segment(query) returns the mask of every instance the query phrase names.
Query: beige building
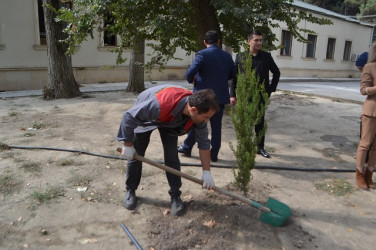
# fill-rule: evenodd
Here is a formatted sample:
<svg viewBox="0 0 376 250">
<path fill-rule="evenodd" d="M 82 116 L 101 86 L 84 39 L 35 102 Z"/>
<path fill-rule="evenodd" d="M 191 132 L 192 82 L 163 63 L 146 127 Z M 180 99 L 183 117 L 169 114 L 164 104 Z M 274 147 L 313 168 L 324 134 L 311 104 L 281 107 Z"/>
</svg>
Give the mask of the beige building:
<svg viewBox="0 0 376 250">
<path fill-rule="evenodd" d="M 285 48 L 271 52 L 284 77 L 358 77 L 359 74 L 354 66 L 355 57 L 364 51 L 368 50 L 373 32 L 373 26 L 358 22 L 341 15 L 297 1 L 294 1 L 297 7 L 304 8 L 319 17 L 324 17 L 332 20 L 335 25 L 321 26 L 301 22 L 301 26 L 315 31 L 315 34 L 305 34 L 313 43 L 309 45 L 299 42 L 292 37 L 285 24 L 280 24 L 280 28 L 273 30 Z M 48 63 L 44 29 L 41 17 L 41 0 L 0 0 L 0 91 L 14 90 L 41 89 L 47 83 L 47 67 Z M 110 69 L 105 66 L 114 66 L 117 54 L 108 51 L 116 46 L 117 37 L 110 37 L 103 33 L 96 33 L 94 39 L 90 38 L 77 48 L 77 53 L 71 57 L 77 83 L 123 82 L 129 79 L 128 62 Z M 187 68 L 193 61 L 195 55 L 187 56 L 184 50 L 179 50 L 176 56 L 182 59 L 169 61 L 163 74 L 156 69 L 152 74 L 152 80 L 165 80 L 184 79 L 184 75 Z M 147 47 L 145 55 L 151 52 Z M 124 55 L 129 57 L 129 51 Z"/>
<path fill-rule="evenodd" d="M 360 74 L 354 65 L 358 56 L 365 51 L 367 51 L 372 42 L 373 38 L 374 26 L 369 24 L 363 23 L 345 16 L 299 1 L 295 1 L 294 5 L 311 13 L 316 17 L 329 19 L 334 23 L 331 25 L 319 25 L 306 22 L 301 22 L 299 27 L 315 31 L 315 34 L 305 34 L 305 37 L 312 41 L 310 44 L 299 42 L 292 36 L 286 25 L 282 23 L 279 28 L 273 30 L 280 40 L 278 45 L 284 45 L 284 49 L 271 52 L 277 64 L 280 68 L 282 76 L 307 77 L 330 78 L 338 78 L 359 77 Z"/>
<path fill-rule="evenodd" d="M 47 70 L 48 62 L 44 28 L 40 21 L 43 11 L 41 7 L 42 0 L 0 0 L 0 91 L 14 90 L 40 89 L 47 84 Z M 80 45 L 77 49 L 77 53 L 72 56 L 72 64 L 76 80 L 79 83 L 121 82 L 128 81 L 129 76 L 128 61 L 121 65 L 112 68 L 107 66 L 114 66 L 118 54 L 108 51 L 116 47 L 117 37 L 107 37 L 102 33 L 96 33 L 94 39 L 88 38 L 88 40 Z M 152 80 L 165 80 L 184 79 L 184 74 L 194 55 L 186 56 L 184 51 L 180 50 L 176 56 L 182 59 L 169 61 L 163 74 L 156 70 L 152 71 Z M 130 54 L 129 51 L 124 54 L 128 59 Z M 145 53 L 148 54 L 151 52 L 147 47 Z"/>
</svg>

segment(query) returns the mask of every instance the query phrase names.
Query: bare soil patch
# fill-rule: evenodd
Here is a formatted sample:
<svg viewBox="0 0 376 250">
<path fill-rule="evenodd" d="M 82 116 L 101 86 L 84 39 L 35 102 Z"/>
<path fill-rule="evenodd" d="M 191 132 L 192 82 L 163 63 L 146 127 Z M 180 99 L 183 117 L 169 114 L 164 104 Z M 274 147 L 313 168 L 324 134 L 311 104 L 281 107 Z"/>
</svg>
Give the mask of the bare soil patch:
<svg viewBox="0 0 376 250">
<path fill-rule="evenodd" d="M 144 165 L 141 185 L 136 193 L 139 198 L 138 207 L 133 211 L 128 211 L 122 205 L 124 190 L 124 161 L 74 153 L 46 150 L 30 150 L 13 149 L 0 151 L 0 249 L 136 249 L 119 224 L 123 222 L 144 249 L 374 249 L 374 239 L 371 235 L 376 225 L 376 190 L 362 191 L 356 188 L 354 173 L 342 173 L 254 169 L 248 197 L 261 203 L 272 197 L 290 206 L 294 213 L 293 217 L 285 226 L 277 228 L 267 225 L 258 219 L 260 212 L 256 209 L 228 197 L 204 190 L 199 185 L 183 179 L 182 198 L 189 208 L 183 217 L 175 217 L 168 213 L 170 205 L 167 180 L 164 172 L 151 166 Z M 339 102 L 319 97 L 279 92 L 273 95 L 267 112 L 268 130 L 266 138 L 267 149 L 272 155 L 271 160 L 256 156 L 256 166 L 296 167 L 303 169 L 320 168 L 355 169 L 355 154 L 359 136 L 359 116 L 362 108 L 359 104 Z M 8 98 L 0 100 L 0 142 L 12 145 L 37 146 L 81 150 L 100 154 L 118 156 L 116 149 L 121 145 L 115 138 L 123 112 L 131 107 L 137 96 L 133 93 L 115 92 L 89 94 L 86 98 L 44 101 L 39 97 Z M 230 117 L 225 115 L 223 125 L 223 140 L 218 163 L 231 168 L 212 168 L 212 173 L 217 186 L 239 193 L 232 185 L 233 176 L 231 167 L 236 161 L 227 143 L 236 143 Z M 158 134 L 156 130 L 146 153 L 147 158 L 157 161 L 163 161 L 162 148 Z M 183 166 L 182 172 L 201 178 L 201 168 L 192 166 Z M 181 163 L 198 164 L 198 150 L 194 149 L 191 158 L 180 157 Z M 337 190 L 346 187 L 347 193 L 338 195 Z M 321 188 L 323 182 L 328 188 Z"/>
</svg>

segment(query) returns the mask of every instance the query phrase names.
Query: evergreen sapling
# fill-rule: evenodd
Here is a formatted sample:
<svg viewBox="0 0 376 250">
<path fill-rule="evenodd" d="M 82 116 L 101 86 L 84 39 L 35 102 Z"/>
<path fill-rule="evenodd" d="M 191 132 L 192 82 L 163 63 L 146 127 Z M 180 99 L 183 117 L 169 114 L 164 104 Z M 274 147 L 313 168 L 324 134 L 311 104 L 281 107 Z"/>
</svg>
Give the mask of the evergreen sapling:
<svg viewBox="0 0 376 250">
<path fill-rule="evenodd" d="M 242 56 L 243 68 L 238 70 L 236 91 L 237 103 L 233 109 L 232 107 L 230 114 L 236 134 L 237 142 L 236 149 L 230 141 L 230 147 L 236 158 L 237 168 L 232 169 L 235 179 L 235 186 L 241 190 L 246 197 L 248 190 L 248 185 L 252 177 L 251 172 L 255 165 L 255 157 L 258 149 L 258 145 L 262 137 L 266 132 L 267 127 L 266 122 L 262 130 L 258 136 L 254 131 L 255 125 L 259 123 L 266 110 L 269 100 L 268 94 L 266 92 L 264 84 L 259 84 L 259 78 L 252 67 L 252 56 L 251 52 L 248 56 Z"/>
</svg>

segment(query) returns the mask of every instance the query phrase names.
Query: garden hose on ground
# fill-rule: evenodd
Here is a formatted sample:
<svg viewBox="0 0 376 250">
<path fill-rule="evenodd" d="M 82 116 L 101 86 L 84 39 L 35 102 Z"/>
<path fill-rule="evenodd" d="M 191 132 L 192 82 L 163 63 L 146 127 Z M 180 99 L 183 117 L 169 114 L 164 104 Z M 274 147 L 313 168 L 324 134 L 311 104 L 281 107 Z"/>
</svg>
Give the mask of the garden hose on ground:
<svg viewBox="0 0 376 250">
<path fill-rule="evenodd" d="M 120 223 L 120 224 L 123 229 L 127 234 L 135 246 L 136 246 L 137 250 L 142 250 L 142 249 L 140 245 L 134 237 L 126 226 L 122 223 Z"/>
<path fill-rule="evenodd" d="M 84 154 L 99 157 L 114 159 L 124 160 L 123 157 L 108 155 L 99 154 L 86 151 L 70 149 L 58 148 L 49 147 L 29 146 L 23 146 L 11 145 L 0 143 L 0 151 L 4 150 L 17 149 L 40 150 L 46 150 L 61 151 L 75 153 Z M 278 170 L 293 171 L 316 172 L 355 172 L 355 168 L 353 169 L 345 169 L 323 168 L 301 168 L 289 167 L 267 166 L 255 166 L 254 169 L 263 169 Z M 218 168 L 234 168 L 234 165 L 215 164 L 211 163 L 211 167 Z M 181 163 L 181 166 L 201 167 L 202 165 L 198 163 Z"/>
</svg>

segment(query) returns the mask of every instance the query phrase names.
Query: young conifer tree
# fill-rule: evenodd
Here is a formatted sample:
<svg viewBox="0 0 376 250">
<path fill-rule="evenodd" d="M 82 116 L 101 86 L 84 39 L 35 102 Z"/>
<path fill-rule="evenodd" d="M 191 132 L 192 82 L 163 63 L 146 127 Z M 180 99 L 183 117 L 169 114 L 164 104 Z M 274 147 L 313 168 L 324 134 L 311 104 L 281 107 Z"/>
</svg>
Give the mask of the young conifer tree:
<svg viewBox="0 0 376 250">
<path fill-rule="evenodd" d="M 235 178 L 235 186 L 241 190 L 246 197 L 248 190 L 248 185 L 252 177 L 251 172 L 255 165 L 255 158 L 257 151 L 257 147 L 262 137 L 266 131 L 266 121 L 262 130 L 258 136 L 254 131 L 254 128 L 264 114 L 269 102 L 268 94 L 266 93 L 264 84 L 259 84 L 259 79 L 252 68 L 252 54 L 244 54 L 242 57 L 242 62 L 243 68 L 238 70 L 236 94 L 237 99 L 237 103 L 230 113 L 236 134 L 237 142 L 236 148 L 230 142 L 230 147 L 236 157 L 237 167 L 232 170 Z"/>
</svg>

